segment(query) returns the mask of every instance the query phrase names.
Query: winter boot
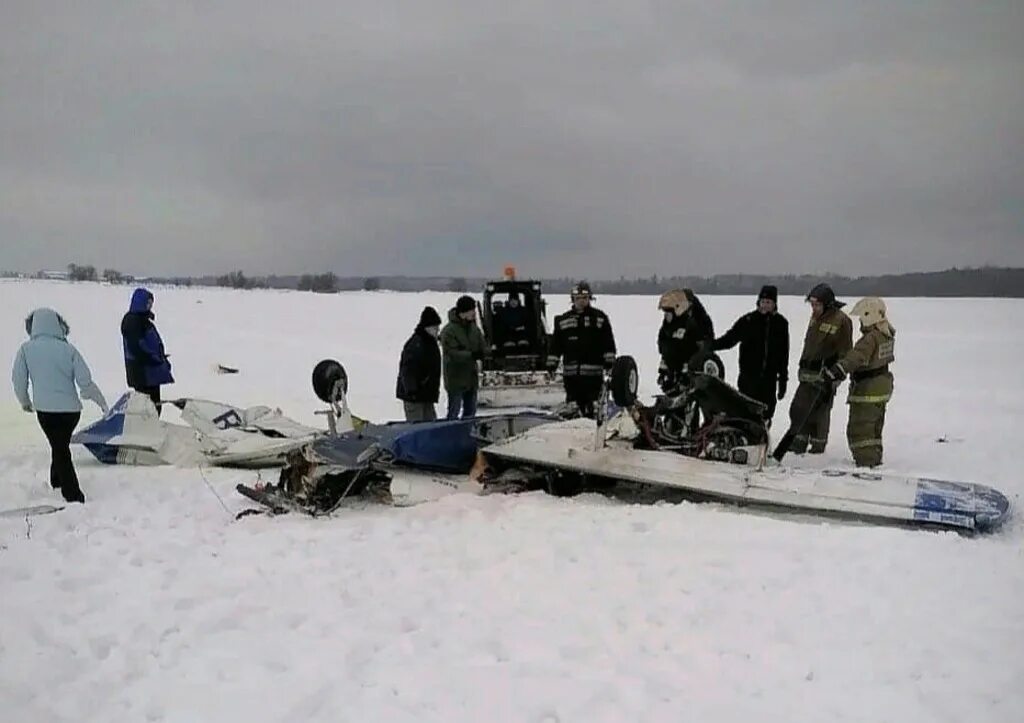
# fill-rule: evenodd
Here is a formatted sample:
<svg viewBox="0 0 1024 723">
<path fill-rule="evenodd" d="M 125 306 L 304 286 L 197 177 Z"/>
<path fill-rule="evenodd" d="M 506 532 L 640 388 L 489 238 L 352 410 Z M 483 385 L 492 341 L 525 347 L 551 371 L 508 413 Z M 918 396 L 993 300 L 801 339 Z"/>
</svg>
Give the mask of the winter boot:
<svg viewBox="0 0 1024 723">
<path fill-rule="evenodd" d="M 61 487 L 62 497 L 69 503 L 85 503 L 85 498 L 84 494 L 80 488 L 73 489 L 73 490 L 66 487 Z"/>
</svg>

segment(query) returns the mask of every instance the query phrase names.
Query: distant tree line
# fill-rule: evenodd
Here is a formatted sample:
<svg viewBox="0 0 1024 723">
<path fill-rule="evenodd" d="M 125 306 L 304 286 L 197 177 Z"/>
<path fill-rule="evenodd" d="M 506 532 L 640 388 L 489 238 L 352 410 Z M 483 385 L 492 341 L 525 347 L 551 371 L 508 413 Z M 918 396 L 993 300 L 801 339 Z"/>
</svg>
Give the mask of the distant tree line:
<svg viewBox="0 0 1024 723">
<path fill-rule="evenodd" d="M 856 277 L 849 277 L 833 274 L 811 275 L 718 275 L 711 277 L 652 277 L 648 279 L 608 281 L 594 283 L 595 293 L 618 294 L 655 294 L 671 288 L 691 288 L 695 293 L 713 295 L 733 295 L 756 294 L 763 285 L 770 284 L 777 286 L 781 295 L 804 295 L 815 285 L 824 281 L 830 284 L 838 295 L 849 297 L 875 296 L 892 297 L 1024 297 L 1024 268 L 951 269 L 943 271 Z M 560 280 L 552 286 L 552 290 L 568 290 L 571 286 L 571 280 Z"/>
<path fill-rule="evenodd" d="M 214 285 L 236 289 L 253 289 L 268 288 L 268 284 L 265 277 L 247 277 L 241 270 L 237 270 L 217 277 Z"/>
<path fill-rule="evenodd" d="M 252 288 L 252 283 L 241 270 L 218 276 L 216 284 L 219 286 L 237 289 L 243 289 Z"/>
<path fill-rule="evenodd" d="M 323 274 L 308 274 L 301 276 L 298 282 L 297 289 L 301 291 L 309 291 L 321 293 L 334 293 L 337 289 L 337 276 L 331 272 Z"/>
<path fill-rule="evenodd" d="M 644 278 L 609 280 L 590 279 L 595 294 L 618 295 L 654 295 L 673 288 L 691 288 L 695 293 L 709 295 L 755 295 L 764 284 L 774 284 L 782 295 L 804 295 L 815 285 L 823 281 L 830 283 L 839 296 L 848 298 L 872 295 L 887 297 L 997 297 L 1024 298 L 1024 268 L 983 267 L 979 268 L 954 268 L 942 271 L 851 277 L 834 274 L 800 275 L 724 274 L 707 277 L 695 276 L 653 276 Z M 333 273 L 247 277 L 241 269 L 224 274 L 215 276 L 151 278 L 146 281 L 155 284 L 220 286 L 237 289 L 295 289 L 323 293 L 364 290 L 467 292 L 480 290 L 491 278 L 386 276 L 340 277 Z M 68 264 L 66 278 L 75 281 L 97 281 L 100 277 L 93 265 Z M 545 293 L 567 293 L 579 279 L 563 277 L 537 280 L 543 282 Z M 131 283 L 135 278 L 113 269 L 105 269 L 101 277 L 109 283 Z M 54 278 L 52 272 L 38 272 L 36 278 Z M 16 271 L 4 273 L 17 277 Z"/>
<path fill-rule="evenodd" d="M 725 274 L 708 277 L 690 276 L 649 277 L 637 279 L 590 280 L 595 294 L 616 295 L 656 295 L 673 288 L 691 288 L 695 293 L 709 295 L 756 295 L 763 285 L 770 284 L 777 286 L 781 295 L 804 295 L 817 284 L 824 281 L 832 285 L 838 295 L 848 297 L 874 295 L 886 297 L 1001 297 L 1024 298 L 1024 268 L 1007 268 L 987 267 L 877 276 L 849 277 L 830 273 L 815 275 L 779 275 Z M 379 277 L 337 278 L 337 290 L 439 291 L 457 293 L 481 290 L 490 278 L 442 277 L 422 278 L 401 276 Z M 541 279 L 545 293 L 568 293 L 579 279 L 563 278 Z"/>
<path fill-rule="evenodd" d="M 97 272 L 95 267 L 91 265 L 80 265 L 72 263 L 67 266 L 69 280 L 74 281 L 96 281 L 98 277 Z"/>
<path fill-rule="evenodd" d="M 126 275 L 114 269 L 105 269 L 103 272 L 103 280 L 112 284 L 120 284 L 129 283 L 133 280 L 132 277 Z"/>
<path fill-rule="evenodd" d="M 67 276 L 70 281 L 90 281 L 94 282 L 101 279 L 105 282 L 112 284 L 124 284 L 134 282 L 134 277 L 123 273 L 115 269 L 109 268 L 103 269 L 102 274 L 98 274 L 96 268 L 91 265 L 80 265 L 72 263 L 67 265 Z"/>
</svg>

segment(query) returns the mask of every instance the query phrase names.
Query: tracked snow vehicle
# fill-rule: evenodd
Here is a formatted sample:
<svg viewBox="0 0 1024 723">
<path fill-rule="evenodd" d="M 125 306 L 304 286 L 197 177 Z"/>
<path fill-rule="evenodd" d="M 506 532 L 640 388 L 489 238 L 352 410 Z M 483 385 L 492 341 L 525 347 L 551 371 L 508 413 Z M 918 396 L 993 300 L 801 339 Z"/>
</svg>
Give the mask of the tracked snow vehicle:
<svg viewBox="0 0 1024 723">
<path fill-rule="evenodd" d="M 482 328 L 490 353 L 482 362 L 478 403 L 481 408 L 529 408 L 554 409 L 564 402 L 563 381 L 558 359 L 549 356 L 550 335 L 547 328 L 546 309 L 540 281 L 516 279 L 514 268 L 508 267 L 503 279 L 490 281 L 484 285 L 480 313 Z"/>
</svg>

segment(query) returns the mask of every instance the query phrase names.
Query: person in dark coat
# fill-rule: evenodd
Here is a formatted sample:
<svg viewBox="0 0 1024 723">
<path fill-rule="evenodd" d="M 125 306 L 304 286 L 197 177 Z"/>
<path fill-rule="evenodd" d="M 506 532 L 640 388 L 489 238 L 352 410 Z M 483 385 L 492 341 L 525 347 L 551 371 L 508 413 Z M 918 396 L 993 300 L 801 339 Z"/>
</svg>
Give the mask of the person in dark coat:
<svg viewBox="0 0 1024 723">
<path fill-rule="evenodd" d="M 572 306 L 570 310 L 555 317 L 549 355 L 555 358 L 562 358 L 563 380 L 567 403 L 575 403 L 584 417 L 594 418 L 597 414 L 596 402 L 601 398 L 605 372 L 613 367 L 617 351 L 614 335 L 609 317 L 601 310 L 591 305 L 593 296 L 589 282 L 581 281 L 572 288 L 570 295 Z"/>
<path fill-rule="evenodd" d="M 658 380 L 659 386 L 666 392 L 685 380 L 690 364 L 701 349 L 701 342 L 710 342 L 715 338 L 712 320 L 695 294 L 690 289 L 677 289 L 665 293 L 659 298 L 658 307 L 665 316 L 658 335 L 658 349 L 661 357 Z"/>
<path fill-rule="evenodd" d="M 121 327 L 127 384 L 131 388 L 150 397 L 156 407 L 158 416 L 161 410 L 161 386 L 174 382 L 168 357 L 165 352 L 163 341 L 153 322 L 154 316 L 152 309 L 154 299 L 153 294 L 144 288 L 136 288 L 132 295 L 129 310 L 122 319 Z"/>
<path fill-rule="evenodd" d="M 444 370 L 443 379 L 448 398 L 447 419 L 451 420 L 476 416 L 479 381 L 479 364 L 487 351 L 484 336 L 477 323 L 476 303 L 472 297 L 463 295 L 458 299 L 454 308 L 450 309 L 448 315 L 449 321 L 441 331 L 439 339 L 443 353 Z"/>
<path fill-rule="evenodd" d="M 438 401 L 441 381 L 441 356 L 438 340 L 442 321 L 437 311 L 432 306 L 426 306 L 423 310 L 413 333 L 404 346 L 402 351 L 396 388 L 396 397 L 403 401 L 406 421 L 410 422 L 431 421 L 436 420 L 435 405 Z"/>
<path fill-rule="evenodd" d="M 712 349 L 717 350 L 731 349 L 739 343 L 739 373 L 737 386 L 742 393 L 767 405 L 766 418 L 770 424 L 775 412 L 776 402 L 784 398 L 787 392 L 789 351 L 790 346 L 788 321 L 777 310 L 778 291 L 776 286 L 766 285 L 760 291 L 757 301 L 757 309 L 742 316 L 736 321 L 727 333 L 713 342 Z"/>
<path fill-rule="evenodd" d="M 529 347 L 530 343 L 528 326 L 529 320 L 527 310 L 522 305 L 519 295 L 513 291 L 509 296 L 506 304 L 497 316 L 496 320 L 501 329 L 503 342 L 502 346 L 512 351 L 518 351 Z"/>
<path fill-rule="evenodd" d="M 798 366 L 798 385 L 790 406 L 790 419 L 792 428 L 802 427 L 794 437 L 790 450 L 796 454 L 824 454 L 829 437 L 831 413 L 837 384 L 832 380 L 826 380 L 826 387 L 822 388 L 822 372 L 841 360 L 853 349 L 851 320 L 842 309 L 845 303 L 837 300 L 833 290 L 828 284 L 822 283 L 815 286 L 806 297 L 812 309 Z"/>
</svg>

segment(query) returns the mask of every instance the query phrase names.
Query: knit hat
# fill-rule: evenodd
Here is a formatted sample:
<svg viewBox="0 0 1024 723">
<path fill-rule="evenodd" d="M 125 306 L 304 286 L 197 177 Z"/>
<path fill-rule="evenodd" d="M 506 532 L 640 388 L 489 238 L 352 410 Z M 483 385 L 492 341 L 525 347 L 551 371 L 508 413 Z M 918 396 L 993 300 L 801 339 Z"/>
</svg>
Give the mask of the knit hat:
<svg viewBox="0 0 1024 723">
<path fill-rule="evenodd" d="M 476 309 L 476 303 L 473 298 L 467 295 L 463 295 L 457 300 L 455 308 L 457 313 L 460 314 Z"/>
<path fill-rule="evenodd" d="M 778 290 L 776 286 L 772 285 L 764 285 L 762 288 L 758 296 L 758 302 L 762 299 L 768 299 L 777 302 L 778 300 Z"/>
<path fill-rule="evenodd" d="M 422 311 L 418 326 L 421 328 L 426 328 L 434 326 L 441 326 L 442 320 L 437 311 L 432 306 L 426 306 Z"/>
</svg>

